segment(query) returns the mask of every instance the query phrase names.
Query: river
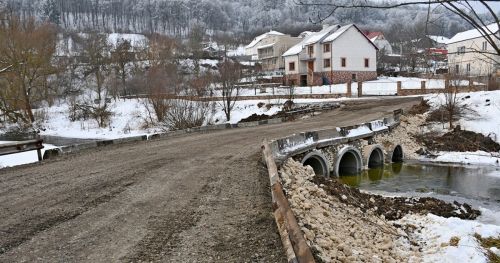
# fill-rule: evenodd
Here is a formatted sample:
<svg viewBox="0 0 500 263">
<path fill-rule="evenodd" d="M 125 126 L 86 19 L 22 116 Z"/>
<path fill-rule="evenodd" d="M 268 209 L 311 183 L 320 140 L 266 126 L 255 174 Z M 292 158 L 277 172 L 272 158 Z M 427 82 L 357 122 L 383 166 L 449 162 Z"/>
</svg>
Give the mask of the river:
<svg viewBox="0 0 500 263">
<path fill-rule="evenodd" d="M 476 207 L 480 207 L 488 209 L 495 213 L 500 214 L 500 167 L 481 166 L 440 165 L 421 163 L 401 163 L 386 165 L 384 167 L 363 171 L 360 175 L 344 176 L 339 177 L 342 182 L 365 191 L 385 195 L 422 196 L 430 196 L 449 201 L 466 202 Z M 500 224 L 500 218 L 496 218 L 495 224 Z"/>
</svg>

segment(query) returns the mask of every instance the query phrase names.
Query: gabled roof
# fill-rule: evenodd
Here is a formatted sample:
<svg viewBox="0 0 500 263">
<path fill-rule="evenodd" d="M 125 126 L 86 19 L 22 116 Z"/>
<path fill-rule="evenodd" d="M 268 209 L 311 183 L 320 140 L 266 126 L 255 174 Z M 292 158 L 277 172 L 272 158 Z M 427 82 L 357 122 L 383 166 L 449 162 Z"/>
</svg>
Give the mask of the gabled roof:
<svg viewBox="0 0 500 263">
<path fill-rule="evenodd" d="M 304 39 L 304 45 L 309 45 L 314 44 L 321 41 L 331 34 L 333 32 L 334 32 L 340 28 L 340 26 L 338 25 L 331 25 L 333 26 L 328 26 L 323 29 L 320 31 L 315 33 L 308 36 L 308 38 Z"/>
<path fill-rule="evenodd" d="M 319 42 L 324 43 L 329 42 L 333 42 L 350 28 L 353 27 L 362 35 L 366 38 L 369 43 L 377 50 L 378 50 L 375 44 L 371 41 L 366 36 L 355 24 L 349 24 L 344 26 L 335 25 L 327 27 L 322 30 L 318 32 L 313 33 L 307 36 L 299 43 L 292 47 L 283 54 L 283 57 L 287 56 L 296 55 L 302 51 L 305 46 L 317 43 Z"/>
<path fill-rule="evenodd" d="M 482 37 L 482 36 L 481 32 L 477 29 L 473 29 L 471 30 L 470 30 L 458 33 L 447 42 L 447 44 L 450 44 L 467 40 Z M 485 27 L 481 27 L 490 34 L 494 34 L 498 32 L 499 28 L 497 23 L 493 23 L 493 24 L 488 25 Z"/>
<path fill-rule="evenodd" d="M 328 36 L 323 40 L 322 39 L 322 43 L 328 42 L 332 42 L 345 32 L 351 27 L 355 25 L 352 24 L 348 24 L 350 25 L 346 25 L 339 28 L 334 32 Z"/>
<path fill-rule="evenodd" d="M 260 41 L 271 35 L 275 35 L 280 36 L 286 35 L 285 34 L 275 31 L 272 31 L 265 33 L 254 38 L 254 40 L 244 48 L 251 48 L 258 44 Z"/>
<path fill-rule="evenodd" d="M 339 37 L 350 28 L 353 27 L 372 45 L 376 50 L 380 50 L 355 24 L 349 24 L 340 28 L 332 34 L 322 41 L 325 42 L 331 42 L 338 38 Z"/>
<path fill-rule="evenodd" d="M 300 53 L 305 46 L 309 45 L 314 44 L 321 41 L 327 37 L 330 34 L 336 30 L 341 26 L 338 25 L 332 25 L 334 26 L 329 26 L 318 32 L 312 32 L 305 36 L 302 41 L 297 44 L 293 46 L 284 53 L 283 56 L 287 56 L 296 55 Z"/>
</svg>

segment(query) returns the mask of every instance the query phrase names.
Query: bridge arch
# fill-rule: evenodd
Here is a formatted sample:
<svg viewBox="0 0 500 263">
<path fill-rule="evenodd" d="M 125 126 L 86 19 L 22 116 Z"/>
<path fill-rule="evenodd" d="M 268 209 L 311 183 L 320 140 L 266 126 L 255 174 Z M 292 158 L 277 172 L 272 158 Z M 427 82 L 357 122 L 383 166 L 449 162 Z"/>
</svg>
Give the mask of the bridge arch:
<svg viewBox="0 0 500 263">
<path fill-rule="evenodd" d="M 392 151 L 391 162 L 396 163 L 398 163 L 403 162 L 404 156 L 404 154 L 403 149 L 401 145 L 396 145 Z"/>
<path fill-rule="evenodd" d="M 320 176 L 327 177 L 331 174 L 330 173 L 329 163 L 326 157 L 321 152 L 317 151 L 313 151 L 304 156 L 304 157 L 301 162 L 304 166 L 308 165 L 312 167 L 316 175 Z"/>
<path fill-rule="evenodd" d="M 373 168 L 380 167 L 384 165 L 384 151 L 382 146 L 377 144 L 372 144 L 374 145 L 369 145 L 364 147 L 363 149 L 364 165 L 365 163 L 367 169 Z"/>
<path fill-rule="evenodd" d="M 360 151 L 352 146 L 346 146 L 340 150 L 337 159 L 335 167 L 335 172 L 337 176 L 342 175 L 356 174 L 360 172 L 363 167 L 363 163 Z"/>
</svg>

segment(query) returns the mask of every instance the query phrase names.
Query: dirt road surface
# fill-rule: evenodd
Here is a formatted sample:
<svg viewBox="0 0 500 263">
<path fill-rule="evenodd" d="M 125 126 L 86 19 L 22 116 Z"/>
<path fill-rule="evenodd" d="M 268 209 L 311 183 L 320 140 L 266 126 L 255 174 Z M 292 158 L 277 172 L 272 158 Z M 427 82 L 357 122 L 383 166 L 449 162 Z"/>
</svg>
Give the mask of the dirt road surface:
<svg viewBox="0 0 500 263">
<path fill-rule="evenodd" d="M 85 151 L 38 164 L 0 170 L 0 262 L 189 262 L 286 262 L 272 214 L 269 184 L 265 169 L 260 162 L 260 145 L 264 138 L 277 138 L 301 131 L 355 124 L 382 117 L 395 109 L 412 105 L 419 99 L 375 99 L 350 104 L 346 107 L 314 117 L 276 125 L 266 125 L 252 128 L 236 129 L 157 140 L 119 145 Z"/>
</svg>

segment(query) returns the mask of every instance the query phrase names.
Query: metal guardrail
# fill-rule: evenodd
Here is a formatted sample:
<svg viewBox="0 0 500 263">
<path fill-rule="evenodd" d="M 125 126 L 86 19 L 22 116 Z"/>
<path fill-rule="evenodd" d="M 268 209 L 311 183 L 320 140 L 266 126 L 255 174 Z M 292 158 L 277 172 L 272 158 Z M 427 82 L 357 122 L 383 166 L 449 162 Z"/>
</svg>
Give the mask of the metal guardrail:
<svg viewBox="0 0 500 263">
<path fill-rule="evenodd" d="M 39 162 L 40 161 L 42 161 L 42 157 L 41 150 L 42 149 L 44 148 L 42 139 L 36 139 L 34 140 L 22 141 L 13 143 L 1 144 L 0 147 L 0 156 L 8 155 L 13 154 L 30 151 L 36 150 L 37 152 Z"/>
</svg>

